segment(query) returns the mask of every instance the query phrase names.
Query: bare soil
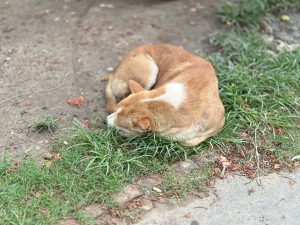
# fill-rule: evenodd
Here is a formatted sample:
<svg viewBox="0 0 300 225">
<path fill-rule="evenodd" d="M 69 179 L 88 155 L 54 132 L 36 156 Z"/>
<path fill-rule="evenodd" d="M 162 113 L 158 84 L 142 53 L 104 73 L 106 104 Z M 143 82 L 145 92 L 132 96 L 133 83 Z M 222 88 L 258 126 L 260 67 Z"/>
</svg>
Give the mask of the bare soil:
<svg viewBox="0 0 300 225">
<path fill-rule="evenodd" d="M 221 27 L 216 16 L 216 7 L 226 1 L 218 0 L 200 1 L 194 0 L 184 1 L 176 0 L 172 1 L 154 0 L 116 0 L 108 1 L 86 0 L 49 0 L 45 1 L 27 0 L 11 0 L 0 2 L 0 137 L 0 154 L 4 153 L 11 158 L 17 159 L 27 155 L 39 156 L 51 148 L 52 135 L 46 133 L 38 134 L 31 131 L 30 125 L 49 113 L 63 120 L 63 128 L 71 125 L 74 117 L 83 122 L 88 121 L 105 112 L 103 90 L 104 85 L 99 78 L 107 72 L 107 68 L 115 66 L 120 58 L 124 53 L 137 46 L 146 43 L 171 43 L 185 48 L 199 54 L 210 49 L 206 38 Z M 83 95 L 85 104 L 80 109 L 69 106 L 65 101 Z"/>
</svg>

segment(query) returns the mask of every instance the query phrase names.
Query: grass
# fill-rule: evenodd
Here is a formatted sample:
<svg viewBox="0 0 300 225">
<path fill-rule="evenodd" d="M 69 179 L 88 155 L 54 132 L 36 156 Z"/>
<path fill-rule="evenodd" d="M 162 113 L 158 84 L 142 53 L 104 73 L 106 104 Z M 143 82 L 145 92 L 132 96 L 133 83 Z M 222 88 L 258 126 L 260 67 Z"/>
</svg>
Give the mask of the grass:
<svg viewBox="0 0 300 225">
<path fill-rule="evenodd" d="M 228 3 L 224 5 L 219 8 L 220 19 L 224 22 L 231 25 L 231 24 L 236 25 L 238 24 L 244 26 L 255 25 L 255 26 L 259 25 L 263 18 L 269 13 L 281 13 L 285 12 L 289 8 L 300 8 L 300 2 L 297 0 L 243 0 L 236 3 Z"/>
<path fill-rule="evenodd" d="M 53 133 L 58 127 L 61 123 L 61 121 L 57 118 L 51 115 L 46 115 L 45 117 L 37 121 L 33 122 L 32 127 L 32 128 L 34 131 L 40 133 L 38 132 L 50 131 L 48 132 Z"/>
<path fill-rule="evenodd" d="M 300 138 L 299 129 L 295 126 L 300 123 L 300 48 L 290 52 L 276 52 L 274 46 L 265 44 L 257 32 L 244 30 L 242 34 L 232 31 L 222 35 L 217 35 L 210 42 L 219 48 L 218 53 L 211 55 L 209 59 L 217 70 L 220 88 L 220 94 L 226 109 L 226 125 L 222 132 L 199 146 L 192 148 L 182 146 L 175 142 L 169 141 L 152 134 L 148 134 L 137 138 L 125 139 L 118 135 L 115 130 L 108 129 L 105 124 L 97 122 L 97 127 L 88 130 L 76 121 L 73 130 L 59 138 L 53 147 L 53 151 L 59 153 L 61 160 L 53 158 L 41 166 L 34 159 L 24 158 L 18 163 L 14 163 L 4 157 L 0 163 L 0 224 L 52 224 L 61 219 L 72 215 L 85 224 L 92 223 L 90 217 L 81 210 L 75 209 L 78 204 L 83 206 L 96 201 L 111 207 L 116 206 L 113 197 L 115 193 L 121 190 L 125 183 L 134 182 L 138 177 L 154 174 L 161 174 L 164 179 L 160 187 L 164 191 L 173 192 L 180 196 L 189 193 L 197 194 L 205 189 L 205 182 L 212 175 L 211 168 L 218 165 L 208 164 L 200 170 L 194 170 L 185 175 L 179 176 L 172 166 L 174 162 L 185 159 L 194 154 L 200 154 L 210 151 L 215 151 L 231 160 L 233 165 L 246 174 L 251 176 L 279 168 L 292 168 L 291 157 L 300 154 Z M 43 125 L 36 129 L 52 127 L 54 120 L 50 119 L 37 123 Z"/>
<path fill-rule="evenodd" d="M 296 127 L 296 122 L 300 117 L 299 111 L 300 107 L 300 48 L 290 52 L 277 53 L 277 56 L 270 55 L 269 51 L 275 51 L 273 46 L 267 46 L 256 32 L 243 31 L 243 34 L 232 32 L 225 35 L 218 35 L 211 41 L 219 47 L 222 53 L 212 56 L 211 60 L 215 66 L 218 73 L 221 92 L 220 94 L 226 108 L 226 125 L 222 135 L 218 137 L 224 140 L 216 140 L 215 143 L 220 146 L 222 153 L 229 156 L 242 154 L 245 162 L 259 161 L 260 167 L 270 168 L 274 165 L 268 160 L 270 156 L 276 157 L 277 163 L 289 164 L 291 157 L 300 154 L 299 131 Z"/>
</svg>

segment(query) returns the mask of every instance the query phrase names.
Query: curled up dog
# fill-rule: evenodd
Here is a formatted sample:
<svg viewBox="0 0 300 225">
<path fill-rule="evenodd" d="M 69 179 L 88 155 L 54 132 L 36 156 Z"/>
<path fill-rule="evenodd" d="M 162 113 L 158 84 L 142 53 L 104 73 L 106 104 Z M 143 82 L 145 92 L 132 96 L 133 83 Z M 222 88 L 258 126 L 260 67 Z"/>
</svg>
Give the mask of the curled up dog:
<svg viewBox="0 0 300 225">
<path fill-rule="evenodd" d="M 146 45 L 136 48 L 125 55 L 119 64 L 107 78 L 107 82 L 105 92 L 107 103 L 107 110 L 110 114 L 107 118 L 108 125 L 113 126 L 118 130 L 121 135 L 128 136 L 138 135 L 147 132 L 154 132 L 169 139 L 181 142 L 182 144 L 190 146 L 196 146 L 208 138 L 218 133 L 224 125 L 224 107 L 220 99 L 218 89 L 218 81 L 214 70 L 211 64 L 207 61 L 183 49 L 171 45 L 163 44 L 155 44 L 151 45 Z"/>
</svg>

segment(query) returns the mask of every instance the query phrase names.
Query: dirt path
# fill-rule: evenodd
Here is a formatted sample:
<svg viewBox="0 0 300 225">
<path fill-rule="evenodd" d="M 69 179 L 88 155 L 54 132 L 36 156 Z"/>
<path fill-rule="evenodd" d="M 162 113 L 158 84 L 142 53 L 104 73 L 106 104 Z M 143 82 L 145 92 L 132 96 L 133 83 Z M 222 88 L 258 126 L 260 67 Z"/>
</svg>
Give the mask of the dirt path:
<svg viewBox="0 0 300 225">
<path fill-rule="evenodd" d="M 11 0 L 0 2 L 0 125 L 0 155 L 4 152 L 10 157 L 19 158 L 25 155 L 33 155 L 38 156 L 44 151 L 51 147 L 51 136 L 46 134 L 36 134 L 30 131 L 28 126 L 45 115 L 50 114 L 63 119 L 64 127 L 70 125 L 72 120 L 76 118 L 83 122 L 91 119 L 100 113 L 104 113 L 103 85 L 100 80 L 100 75 L 106 73 L 106 68 L 115 66 L 120 56 L 134 47 L 144 43 L 155 42 L 167 42 L 182 46 L 194 52 L 200 53 L 209 46 L 203 40 L 219 27 L 215 13 L 215 6 L 225 1 L 218 0 L 202 1 L 191 0 L 187 1 L 176 1 L 120 0 L 106 1 L 84 0 L 78 1 L 72 0 L 58 1 Z M 85 104 L 81 109 L 73 108 L 66 104 L 67 99 L 74 98 L 80 95 L 84 96 Z"/>
</svg>

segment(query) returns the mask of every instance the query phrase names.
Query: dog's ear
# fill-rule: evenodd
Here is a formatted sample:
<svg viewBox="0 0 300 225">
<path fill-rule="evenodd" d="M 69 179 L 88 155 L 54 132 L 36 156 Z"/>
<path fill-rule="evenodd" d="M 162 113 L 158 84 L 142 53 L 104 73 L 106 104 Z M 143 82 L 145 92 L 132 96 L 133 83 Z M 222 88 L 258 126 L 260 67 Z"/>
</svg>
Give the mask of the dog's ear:
<svg viewBox="0 0 300 225">
<path fill-rule="evenodd" d="M 129 88 L 132 94 L 133 93 L 137 93 L 143 91 L 144 89 L 139 83 L 133 80 L 129 80 L 128 82 Z"/>
<path fill-rule="evenodd" d="M 146 117 L 138 121 L 138 125 L 145 131 L 150 131 L 151 129 L 150 119 Z"/>
</svg>

